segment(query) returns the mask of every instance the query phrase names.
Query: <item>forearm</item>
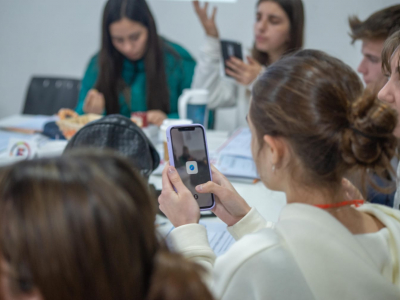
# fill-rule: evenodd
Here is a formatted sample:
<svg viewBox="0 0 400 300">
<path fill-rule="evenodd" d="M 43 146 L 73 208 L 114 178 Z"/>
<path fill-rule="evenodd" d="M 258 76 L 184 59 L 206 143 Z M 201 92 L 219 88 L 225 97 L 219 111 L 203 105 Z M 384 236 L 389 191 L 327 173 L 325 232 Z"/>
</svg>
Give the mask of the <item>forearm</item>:
<svg viewBox="0 0 400 300">
<path fill-rule="evenodd" d="M 206 283 L 210 285 L 212 280 L 212 272 L 214 264 L 216 257 L 212 249 L 209 244 L 207 234 L 206 228 L 202 225 L 198 224 L 188 224 L 176 228 L 170 233 L 169 238 L 172 244 L 172 249 L 182 254 L 188 259 L 197 263 L 201 265 L 205 268 L 206 272 L 205 277 L 203 278 Z"/>
</svg>

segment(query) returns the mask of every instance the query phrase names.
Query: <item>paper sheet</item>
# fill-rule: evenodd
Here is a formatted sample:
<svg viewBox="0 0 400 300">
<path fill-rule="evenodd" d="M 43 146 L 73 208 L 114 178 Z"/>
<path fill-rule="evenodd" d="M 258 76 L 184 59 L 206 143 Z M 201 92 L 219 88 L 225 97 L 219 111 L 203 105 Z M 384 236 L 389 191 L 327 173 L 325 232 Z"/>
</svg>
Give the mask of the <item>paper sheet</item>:
<svg viewBox="0 0 400 300">
<path fill-rule="evenodd" d="M 231 234 L 227 230 L 227 225 L 223 223 L 208 221 L 200 221 L 200 223 L 206 227 L 207 231 L 208 239 L 209 243 L 215 254 L 217 256 L 223 255 L 233 245 L 235 241 Z"/>
<path fill-rule="evenodd" d="M 251 150 L 251 132 L 249 128 L 240 128 L 232 134 L 232 136 L 217 150 L 219 157 L 215 165 L 218 170 L 226 176 L 239 178 L 258 179 L 259 177 L 256 166 L 253 160 Z"/>
<path fill-rule="evenodd" d="M 22 122 L 18 124 L 13 125 L 12 127 L 14 128 L 18 128 L 32 130 L 39 131 L 43 131 L 44 125 L 49 122 L 58 120 L 58 116 L 48 116 L 36 115 L 38 116 L 33 116 L 28 120 Z"/>
<path fill-rule="evenodd" d="M 4 151 L 7 149 L 10 139 L 15 138 L 23 140 L 39 140 L 39 139 L 38 135 L 25 134 L 12 132 L 5 131 L 1 131 L 0 129 L 0 152 Z"/>
<path fill-rule="evenodd" d="M 240 128 L 232 134 L 232 136 L 218 149 L 219 155 L 226 155 L 242 157 L 248 158 L 252 159 L 251 146 L 251 132 L 249 128 Z"/>
<path fill-rule="evenodd" d="M 243 157 L 227 155 L 222 155 L 219 159 L 215 166 L 218 170 L 226 176 L 235 177 L 258 179 L 259 177 L 256 166 L 253 160 L 254 159 Z"/>
</svg>

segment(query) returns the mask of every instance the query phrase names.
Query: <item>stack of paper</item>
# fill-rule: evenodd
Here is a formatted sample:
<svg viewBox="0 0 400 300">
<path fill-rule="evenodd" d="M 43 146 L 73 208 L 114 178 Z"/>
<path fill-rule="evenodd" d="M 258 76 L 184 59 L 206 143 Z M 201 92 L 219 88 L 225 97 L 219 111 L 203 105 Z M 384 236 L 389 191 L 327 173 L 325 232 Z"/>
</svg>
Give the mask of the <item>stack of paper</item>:
<svg viewBox="0 0 400 300">
<path fill-rule="evenodd" d="M 215 165 L 219 171 L 226 176 L 235 177 L 258 179 L 259 176 L 257 172 L 256 166 L 253 160 L 251 150 L 251 133 L 249 128 L 241 128 L 236 131 L 218 150 L 219 157 Z"/>
</svg>

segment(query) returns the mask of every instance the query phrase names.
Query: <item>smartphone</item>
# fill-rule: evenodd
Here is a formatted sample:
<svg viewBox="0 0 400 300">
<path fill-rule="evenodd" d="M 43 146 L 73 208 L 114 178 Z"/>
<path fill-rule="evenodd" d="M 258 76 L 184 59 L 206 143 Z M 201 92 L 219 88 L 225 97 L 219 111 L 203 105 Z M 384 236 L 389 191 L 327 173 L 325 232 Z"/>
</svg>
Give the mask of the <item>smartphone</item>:
<svg viewBox="0 0 400 300">
<path fill-rule="evenodd" d="M 210 193 L 204 194 L 200 194 L 194 189 L 197 185 L 205 183 L 212 180 L 211 170 L 209 162 L 209 157 L 206 140 L 205 129 L 201 124 L 192 124 L 190 125 L 171 125 L 167 130 L 167 139 L 169 159 L 170 165 L 175 167 L 183 182 L 192 194 L 194 198 L 198 203 L 201 210 L 211 210 L 215 205 L 214 195 Z"/>
<path fill-rule="evenodd" d="M 223 61 L 223 73 L 225 76 L 232 77 L 225 73 L 225 68 L 230 68 L 226 65 L 226 61 L 230 59 L 233 56 L 242 60 L 243 60 L 243 56 L 242 47 L 241 43 L 234 41 L 224 40 L 220 41 L 221 45 L 221 49 Z"/>
</svg>

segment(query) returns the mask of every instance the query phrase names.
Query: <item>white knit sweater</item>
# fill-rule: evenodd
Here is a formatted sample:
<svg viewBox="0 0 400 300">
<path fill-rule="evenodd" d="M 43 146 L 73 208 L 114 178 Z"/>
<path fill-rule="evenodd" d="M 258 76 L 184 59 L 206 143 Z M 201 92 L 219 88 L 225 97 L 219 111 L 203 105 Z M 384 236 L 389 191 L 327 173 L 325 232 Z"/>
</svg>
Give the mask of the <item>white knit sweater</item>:
<svg viewBox="0 0 400 300">
<path fill-rule="evenodd" d="M 400 255 L 400 212 L 378 205 L 364 205 L 359 209 L 376 217 L 387 227 L 377 233 L 358 235 L 351 234 L 344 226 L 328 213 L 315 207 L 303 204 L 290 204 L 284 208 L 277 223 L 266 222 L 254 208 L 239 222 L 228 229 L 237 241 L 227 253 L 217 259 L 208 243 L 206 230 L 202 225 L 192 224 L 178 227 L 170 233 L 175 248 L 189 258 L 203 265 L 209 272 L 208 282 L 217 299 L 286 299 L 338 299 L 342 300 L 353 299 L 400 299 L 399 259 Z"/>
</svg>

